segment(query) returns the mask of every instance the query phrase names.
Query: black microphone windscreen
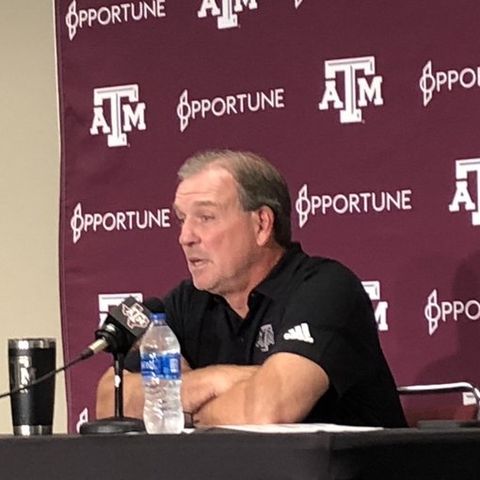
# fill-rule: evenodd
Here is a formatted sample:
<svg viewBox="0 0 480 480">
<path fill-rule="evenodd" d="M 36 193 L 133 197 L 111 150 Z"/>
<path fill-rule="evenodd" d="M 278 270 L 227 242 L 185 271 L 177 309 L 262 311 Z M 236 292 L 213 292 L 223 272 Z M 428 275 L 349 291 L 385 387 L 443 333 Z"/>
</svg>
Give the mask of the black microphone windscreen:
<svg viewBox="0 0 480 480">
<path fill-rule="evenodd" d="M 145 299 L 143 303 L 144 306 L 152 313 L 163 313 L 165 312 L 164 303 L 159 298 L 155 297 L 150 297 L 146 299 Z"/>
</svg>

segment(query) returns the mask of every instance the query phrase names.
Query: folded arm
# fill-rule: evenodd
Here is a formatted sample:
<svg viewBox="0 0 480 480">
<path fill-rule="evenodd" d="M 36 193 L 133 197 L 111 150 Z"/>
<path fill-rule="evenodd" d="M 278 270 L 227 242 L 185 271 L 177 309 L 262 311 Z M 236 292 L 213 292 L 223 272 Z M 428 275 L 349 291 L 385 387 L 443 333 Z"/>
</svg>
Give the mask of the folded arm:
<svg viewBox="0 0 480 480">
<path fill-rule="evenodd" d="M 181 395 L 184 412 L 192 413 L 198 411 L 204 404 L 229 390 L 234 385 L 249 378 L 258 370 L 259 366 L 216 365 L 192 370 L 186 361 L 182 360 L 182 386 Z M 124 414 L 130 417 L 143 418 L 144 392 L 141 374 L 125 371 L 123 381 L 124 403 Z M 111 367 L 102 376 L 97 386 L 96 407 L 96 418 L 102 418 L 114 415 L 114 371 Z"/>
<path fill-rule="evenodd" d="M 283 352 L 275 354 L 268 358 L 262 366 L 216 365 L 192 370 L 185 364 L 182 385 L 182 402 L 184 411 L 194 413 L 194 423 L 207 425 L 218 424 L 292 423 L 303 420 L 318 400 L 327 390 L 329 386 L 328 376 L 322 368 L 311 360 L 296 354 Z M 137 373 L 124 372 L 124 412 L 126 416 L 142 418 L 144 399 L 141 375 Z M 113 383 L 114 378 L 113 370 L 109 369 L 102 377 L 97 388 L 97 402 L 96 407 L 97 419 L 113 415 L 114 406 Z"/>
<path fill-rule="evenodd" d="M 328 390 L 329 384 L 328 376 L 322 368 L 311 360 L 296 354 L 283 352 L 275 354 L 268 358 L 265 363 L 247 378 L 238 382 L 225 392 L 212 399 L 203 405 L 193 417 L 196 424 L 250 424 L 273 423 L 291 423 L 300 421 L 304 419 L 321 396 Z"/>
<path fill-rule="evenodd" d="M 139 418 L 143 418 L 144 394 L 144 389 L 141 374 L 124 371 L 123 378 L 123 383 L 124 415 L 130 417 Z M 114 416 L 114 371 L 112 366 L 102 376 L 98 382 L 96 394 L 96 419 Z M 187 362 L 182 357 L 182 372 L 186 373 L 191 370 Z"/>
</svg>

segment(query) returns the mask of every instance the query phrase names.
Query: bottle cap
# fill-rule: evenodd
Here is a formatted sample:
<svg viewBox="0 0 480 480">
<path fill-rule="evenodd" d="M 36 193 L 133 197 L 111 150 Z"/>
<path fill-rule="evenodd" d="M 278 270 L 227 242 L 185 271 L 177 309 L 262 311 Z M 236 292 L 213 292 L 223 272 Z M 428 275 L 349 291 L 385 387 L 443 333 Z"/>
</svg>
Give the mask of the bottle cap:
<svg viewBox="0 0 480 480">
<path fill-rule="evenodd" d="M 152 322 L 155 323 L 165 322 L 166 320 L 166 314 L 163 312 L 159 313 L 152 313 L 150 317 Z"/>
</svg>

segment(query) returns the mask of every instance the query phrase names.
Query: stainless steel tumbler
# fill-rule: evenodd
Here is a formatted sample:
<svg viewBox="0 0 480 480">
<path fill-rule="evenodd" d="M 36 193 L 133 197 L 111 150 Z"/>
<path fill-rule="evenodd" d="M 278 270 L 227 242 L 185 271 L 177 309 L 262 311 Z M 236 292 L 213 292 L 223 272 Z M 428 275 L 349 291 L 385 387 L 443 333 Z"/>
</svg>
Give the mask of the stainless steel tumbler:
<svg viewBox="0 0 480 480">
<path fill-rule="evenodd" d="M 46 380 L 34 386 L 20 391 L 11 395 L 11 408 L 13 427 L 14 435 L 31 435 L 52 434 L 55 390 L 55 375 Z M 8 347 L 10 390 L 27 385 L 49 372 L 55 370 L 56 348 L 55 338 L 26 338 L 24 339 L 8 339 Z"/>
</svg>

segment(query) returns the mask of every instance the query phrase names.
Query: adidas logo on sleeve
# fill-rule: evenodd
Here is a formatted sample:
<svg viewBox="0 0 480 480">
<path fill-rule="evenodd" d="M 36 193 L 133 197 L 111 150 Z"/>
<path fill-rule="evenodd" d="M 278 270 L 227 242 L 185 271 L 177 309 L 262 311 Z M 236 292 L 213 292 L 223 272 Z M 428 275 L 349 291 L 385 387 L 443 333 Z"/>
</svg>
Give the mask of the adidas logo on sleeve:
<svg viewBox="0 0 480 480">
<path fill-rule="evenodd" d="M 310 333 L 308 323 L 301 323 L 301 324 L 291 328 L 284 334 L 283 338 L 286 340 L 294 340 L 301 341 L 314 344 L 314 340 Z"/>
</svg>

